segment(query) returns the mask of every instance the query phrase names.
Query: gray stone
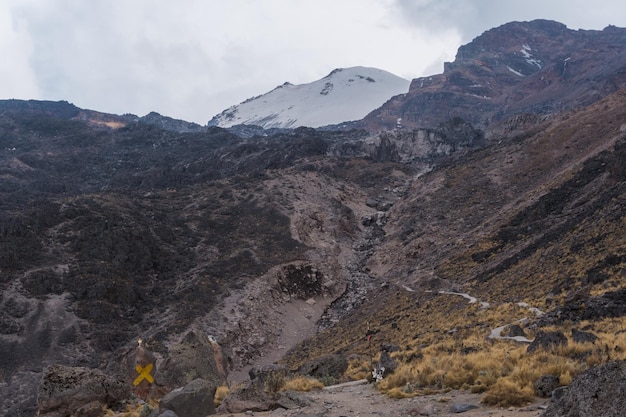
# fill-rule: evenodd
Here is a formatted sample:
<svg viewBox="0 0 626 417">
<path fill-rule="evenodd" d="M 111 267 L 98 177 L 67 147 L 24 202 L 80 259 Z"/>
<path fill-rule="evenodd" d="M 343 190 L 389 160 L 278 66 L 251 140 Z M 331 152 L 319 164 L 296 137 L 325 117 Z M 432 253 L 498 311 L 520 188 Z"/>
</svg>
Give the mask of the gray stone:
<svg viewBox="0 0 626 417">
<path fill-rule="evenodd" d="M 80 413 L 87 416 L 92 415 L 99 407 L 100 411 L 103 405 L 114 409 L 123 401 L 131 398 L 130 386 L 123 380 L 108 376 L 99 370 L 80 367 L 67 367 L 59 365 L 55 365 L 46 369 L 44 375 L 42 383 L 39 388 L 38 397 L 38 416 L 45 417 L 60 417 Z"/>
<path fill-rule="evenodd" d="M 452 404 L 450 407 L 450 412 L 455 413 L 461 413 L 466 412 L 473 409 L 479 408 L 477 405 L 469 403 L 460 403 L 458 404 Z"/>
<path fill-rule="evenodd" d="M 157 385 L 171 387 L 183 386 L 196 379 L 202 379 L 210 382 L 216 386 L 223 384 L 226 379 L 225 367 L 221 350 L 217 344 L 211 341 L 207 335 L 197 330 L 193 330 L 186 334 L 181 343 L 173 346 L 169 349 L 167 357 L 154 376 Z"/>
<path fill-rule="evenodd" d="M 156 417 L 179 417 L 171 410 L 166 410 L 162 412 Z"/>
<path fill-rule="evenodd" d="M 581 416 L 588 417 L 623 417 L 626 409 L 626 361 L 614 361 L 591 368 L 578 375 L 567 389 L 552 403 L 551 403 L 541 417 Z"/>
<path fill-rule="evenodd" d="M 598 338 L 597 336 L 589 332 L 581 331 L 580 331 L 576 329 L 572 329 L 572 338 L 574 342 L 579 343 L 595 343 L 595 342 Z"/>
<path fill-rule="evenodd" d="M 345 372 L 348 366 L 348 362 L 344 355 L 335 354 L 333 355 L 328 355 L 308 361 L 299 368 L 298 372 L 302 374 L 311 376 L 317 378 L 328 378 L 326 377 L 339 378 Z"/>
<path fill-rule="evenodd" d="M 548 351 L 559 346 L 567 346 L 567 339 L 562 332 L 547 332 L 539 331 L 535 337 L 532 343 L 527 347 L 527 353 L 532 353 L 540 349 Z"/>
<path fill-rule="evenodd" d="M 397 362 L 392 358 L 391 357 L 387 351 L 382 351 L 381 354 L 379 362 L 379 366 L 385 369 L 385 372 L 384 370 L 385 375 L 393 373 L 397 367 Z"/>
<path fill-rule="evenodd" d="M 560 381 L 558 376 L 550 375 L 543 375 L 537 379 L 534 383 L 534 388 L 537 395 L 541 397 L 546 398 L 550 397 L 555 389 L 559 387 Z"/>
<path fill-rule="evenodd" d="M 285 366 L 276 364 L 267 364 L 269 365 L 256 366 L 252 367 L 248 373 L 251 381 L 257 380 L 264 383 L 268 379 L 280 377 L 284 378 L 289 376 L 290 372 Z"/>
<path fill-rule="evenodd" d="M 215 414 L 214 399 L 216 388 L 214 384 L 208 381 L 200 379 L 195 379 L 183 388 L 172 391 L 162 398 L 159 404 L 159 409 L 172 411 L 179 417 L 190 417 L 205 416 L 211 414 Z"/>
<path fill-rule="evenodd" d="M 502 336 L 511 337 L 527 337 L 526 333 L 524 331 L 519 325 L 515 324 L 512 324 L 508 326 L 508 327 L 502 334 Z"/>
<path fill-rule="evenodd" d="M 216 411 L 219 413 L 243 413 L 248 411 L 257 412 L 267 411 L 279 409 L 291 409 L 303 407 L 309 405 L 309 402 L 301 395 L 293 391 L 281 392 L 270 394 L 263 389 L 263 387 L 251 380 L 246 386 L 232 393 L 226 397 Z"/>
<path fill-rule="evenodd" d="M 558 387 L 552 392 L 551 396 L 551 400 L 554 402 L 560 400 L 567 390 L 567 387 Z"/>
</svg>

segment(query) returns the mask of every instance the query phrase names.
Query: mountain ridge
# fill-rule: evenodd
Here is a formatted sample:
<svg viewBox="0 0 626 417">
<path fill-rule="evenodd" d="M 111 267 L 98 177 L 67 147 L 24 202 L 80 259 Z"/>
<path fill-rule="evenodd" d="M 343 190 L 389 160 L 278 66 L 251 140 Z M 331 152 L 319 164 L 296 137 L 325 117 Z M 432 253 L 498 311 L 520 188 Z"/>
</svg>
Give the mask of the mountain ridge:
<svg viewBox="0 0 626 417">
<path fill-rule="evenodd" d="M 561 23 L 545 20 L 537 20 L 529 22 L 511 22 L 485 32 L 466 45 L 459 47 L 455 61 L 444 64 L 444 73 L 413 79 L 408 93 L 397 96 L 365 117 L 363 121 L 353 126 L 373 130 L 435 126 L 453 117 L 460 117 L 480 129 L 517 114 L 529 113 L 546 115 L 590 104 L 608 94 L 626 86 L 626 29 L 610 26 L 601 31 L 587 30 L 571 30 Z"/>
<path fill-rule="evenodd" d="M 287 82 L 264 94 L 250 98 L 238 105 L 232 106 L 212 118 L 209 122 L 210 126 L 230 127 L 241 124 L 258 125 L 264 128 L 292 128 L 300 126 L 318 127 L 360 119 L 373 109 L 379 106 L 394 95 L 408 90 L 409 82 L 386 71 L 365 67 L 351 67 L 349 68 L 337 68 L 321 79 L 310 83 L 297 85 Z"/>
</svg>

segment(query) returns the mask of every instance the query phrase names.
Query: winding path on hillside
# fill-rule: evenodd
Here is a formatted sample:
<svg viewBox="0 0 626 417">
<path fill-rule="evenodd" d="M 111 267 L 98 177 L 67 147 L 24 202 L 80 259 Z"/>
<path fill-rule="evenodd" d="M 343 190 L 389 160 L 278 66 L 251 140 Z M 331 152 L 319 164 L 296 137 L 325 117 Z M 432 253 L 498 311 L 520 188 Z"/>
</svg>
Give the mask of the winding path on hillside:
<svg viewBox="0 0 626 417">
<path fill-rule="evenodd" d="M 531 343 L 534 341 L 524 336 L 502 336 L 501 333 L 508 327 L 512 325 L 526 324 L 531 320 L 527 318 L 522 318 L 512 323 L 506 324 L 492 329 L 488 337 L 495 340 L 510 340 L 521 343 Z M 474 304 L 480 301 L 481 308 L 485 309 L 490 307 L 490 303 L 478 300 L 477 298 L 465 293 L 441 290 L 436 293 L 446 295 L 453 295 L 460 296 L 468 300 L 468 304 Z M 530 306 L 528 303 L 523 302 L 519 302 L 516 304 L 520 307 L 526 308 L 538 317 L 542 317 L 544 313 L 538 308 Z M 414 292 L 414 290 L 406 285 L 401 285 L 404 289 L 410 292 Z M 434 292 L 430 290 L 426 290 L 426 292 Z"/>
</svg>

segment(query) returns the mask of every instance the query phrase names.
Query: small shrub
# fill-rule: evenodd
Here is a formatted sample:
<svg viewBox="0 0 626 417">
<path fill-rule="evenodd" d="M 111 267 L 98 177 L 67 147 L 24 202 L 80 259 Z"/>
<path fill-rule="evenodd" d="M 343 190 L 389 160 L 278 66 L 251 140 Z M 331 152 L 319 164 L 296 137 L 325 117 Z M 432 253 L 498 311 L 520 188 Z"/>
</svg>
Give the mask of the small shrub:
<svg viewBox="0 0 626 417">
<path fill-rule="evenodd" d="M 484 395 L 481 401 L 482 402 L 488 405 L 505 407 L 512 406 L 521 406 L 526 404 L 534 399 L 534 393 L 532 387 L 525 387 L 521 388 L 518 383 L 509 378 L 500 378 Z"/>
<path fill-rule="evenodd" d="M 319 378 L 319 382 L 323 384 L 323 386 L 330 386 L 335 384 L 336 383 L 336 379 L 332 376 L 327 375 Z"/>
<path fill-rule="evenodd" d="M 323 383 L 315 379 L 309 378 L 303 376 L 300 376 L 287 380 L 281 389 L 282 391 L 290 390 L 302 392 L 308 392 L 314 389 L 321 389 L 325 386 Z"/>
<path fill-rule="evenodd" d="M 353 380 L 368 379 L 371 375 L 370 363 L 369 360 L 365 360 L 360 358 L 356 358 L 349 361 L 348 368 L 344 374 L 348 379 Z"/>
<path fill-rule="evenodd" d="M 395 399 L 400 399 L 413 397 L 417 395 L 417 392 L 407 392 L 407 390 L 402 388 L 396 387 L 390 390 L 386 393 L 388 397 Z"/>
<path fill-rule="evenodd" d="M 414 383 L 417 379 L 419 373 L 417 367 L 413 365 L 409 364 L 404 364 L 396 369 L 394 373 L 384 377 L 384 378 L 379 384 L 380 390 L 389 394 L 392 390 L 396 388 L 400 389 L 404 387 L 410 383 Z M 402 396 L 397 398 L 403 398 Z"/>
<path fill-rule="evenodd" d="M 215 407 L 218 407 L 222 402 L 229 394 L 230 390 L 228 386 L 223 385 L 218 387 L 217 387 L 214 398 L 214 401 Z"/>
</svg>

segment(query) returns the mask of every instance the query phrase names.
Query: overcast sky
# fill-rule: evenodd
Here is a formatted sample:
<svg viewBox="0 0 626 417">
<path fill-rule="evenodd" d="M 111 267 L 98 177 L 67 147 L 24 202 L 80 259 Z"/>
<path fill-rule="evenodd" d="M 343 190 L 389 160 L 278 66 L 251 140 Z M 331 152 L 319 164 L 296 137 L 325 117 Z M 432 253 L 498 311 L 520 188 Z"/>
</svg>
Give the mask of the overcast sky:
<svg viewBox="0 0 626 417">
<path fill-rule="evenodd" d="M 556 20 L 573 29 L 601 29 L 610 24 L 626 28 L 626 3 L 622 0 L 527 0 L 521 1 L 485 0 L 0 0 L 0 98 L 66 100 L 80 107 L 117 114 L 130 113 L 142 116 L 152 111 L 204 125 L 215 114 L 250 97 L 264 93 L 287 81 L 297 85 L 320 79 L 337 67 L 366 66 L 380 68 L 409 79 L 443 72 L 443 61 L 453 61 L 457 48 L 491 28 L 512 21 L 525 21 L 540 18 Z"/>
</svg>

